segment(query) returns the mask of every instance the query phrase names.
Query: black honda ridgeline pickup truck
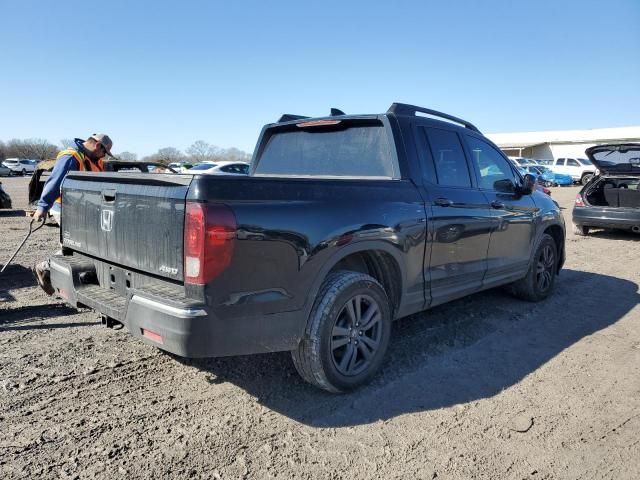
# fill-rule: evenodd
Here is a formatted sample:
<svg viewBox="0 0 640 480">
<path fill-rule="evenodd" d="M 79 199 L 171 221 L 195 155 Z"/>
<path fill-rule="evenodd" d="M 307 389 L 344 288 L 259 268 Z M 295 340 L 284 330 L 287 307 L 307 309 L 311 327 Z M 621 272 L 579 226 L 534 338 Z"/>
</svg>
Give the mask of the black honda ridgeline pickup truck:
<svg viewBox="0 0 640 480">
<path fill-rule="evenodd" d="M 307 382 L 333 392 L 347 391 L 369 380 L 379 370 L 389 343 L 391 321 L 482 290 L 508 284 L 515 296 L 535 302 L 549 296 L 565 258 L 565 226 L 558 205 L 547 195 L 536 191 L 533 176 L 522 177 L 502 152 L 467 121 L 424 108 L 395 103 L 382 115 L 346 115 L 334 110 L 330 117 L 316 118 L 288 115 L 262 129 L 253 158 L 249 177 L 182 174 L 70 173 L 63 184 L 61 240 L 64 254 L 51 257 L 51 279 L 58 295 L 74 306 L 87 306 L 98 311 L 107 325 L 124 324 L 131 334 L 144 342 L 183 357 L 211 357 L 291 350 L 296 369 Z"/>
</svg>

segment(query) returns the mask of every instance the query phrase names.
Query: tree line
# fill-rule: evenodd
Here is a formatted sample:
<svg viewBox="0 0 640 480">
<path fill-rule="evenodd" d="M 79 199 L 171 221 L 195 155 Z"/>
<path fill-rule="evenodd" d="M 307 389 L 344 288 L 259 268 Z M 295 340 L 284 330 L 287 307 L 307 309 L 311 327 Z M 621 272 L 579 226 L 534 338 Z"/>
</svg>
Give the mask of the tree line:
<svg viewBox="0 0 640 480">
<path fill-rule="evenodd" d="M 201 140 L 196 140 L 185 152 L 173 147 L 160 148 L 156 153 L 141 158 L 140 160 L 167 164 L 175 162 L 187 162 L 193 164 L 206 161 L 250 161 L 251 155 L 234 147 L 224 149 Z M 42 138 L 31 138 L 29 139 L 12 139 L 6 142 L 0 141 L 0 161 L 9 158 L 15 158 L 41 160 L 54 159 L 60 150 L 75 146 L 73 139 L 61 139 L 57 146 Z M 122 161 L 138 161 L 138 155 L 133 152 L 126 151 L 113 154 Z"/>
</svg>

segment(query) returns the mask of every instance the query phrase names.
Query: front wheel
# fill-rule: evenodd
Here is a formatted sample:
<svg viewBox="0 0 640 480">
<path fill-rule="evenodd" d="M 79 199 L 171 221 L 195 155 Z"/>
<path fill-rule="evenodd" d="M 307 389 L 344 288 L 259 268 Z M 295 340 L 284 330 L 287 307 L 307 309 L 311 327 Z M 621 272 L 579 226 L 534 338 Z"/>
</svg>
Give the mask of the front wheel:
<svg viewBox="0 0 640 480">
<path fill-rule="evenodd" d="M 293 362 L 299 374 L 308 382 L 320 388 L 336 393 L 344 392 L 355 388 L 369 381 L 381 367 L 388 346 L 391 329 L 391 309 L 389 300 L 383 288 L 374 278 L 361 273 L 346 271 L 341 271 L 332 274 L 326 279 L 317 297 L 309 318 L 304 336 L 297 349 L 292 351 Z"/>
<path fill-rule="evenodd" d="M 524 300 L 535 302 L 545 299 L 552 291 L 556 280 L 558 260 L 557 255 L 557 248 L 553 237 L 547 234 L 543 234 L 542 238 L 535 252 L 528 271 L 524 278 L 511 284 L 511 291 L 515 296 Z"/>
</svg>

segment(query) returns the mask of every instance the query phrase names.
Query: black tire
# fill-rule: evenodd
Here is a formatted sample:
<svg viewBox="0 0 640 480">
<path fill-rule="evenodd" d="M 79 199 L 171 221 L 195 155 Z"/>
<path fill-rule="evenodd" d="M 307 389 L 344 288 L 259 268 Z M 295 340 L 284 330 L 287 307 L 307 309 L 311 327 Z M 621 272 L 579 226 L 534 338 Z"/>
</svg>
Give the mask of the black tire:
<svg viewBox="0 0 640 480">
<path fill-rule="evenodd" d="M 389 300 L 382 286 L 373 278 L 365 274 L 347 271 L 340 271 L 330 275 L 323 284 L 316 299 L 308 320 L 304 336 L 297 349 L 291 352 L 295 367 L 303 379 L 315 386 L 334 393 L 339 393 L 351 390 L 367 382 L 375 375 L 382 365 L 389 342 L 391 330 L 391 308 Z M 366 323 L 359 326 L 360 320 Z"/>
<path fill-rule="evenodd" d="M 557 248 L 554 240 L 549 234 L 543 234 L 542 238 L 535 251 L 529 270 L 524 278 L 511 284 L 511 290 L 512 294 L 521 299 L 534 302 L 540 301 L 549 296 L 553 289 L 557 274 L 557 267 L 558 263 Z"/>
<path fill-rule="evenodd" d="M 585 185 L 592 179 L 593 175 L 594 174 L 587 173 L 587 174 L 582 175 L 580 183 L 584 186 Z"/>
<path fill-rule="evenodd" d="M 572 226 L 572 230 L 574 234 L 574 235 L 581 236 L 587 236 L 589 232 L 589 228 L 588 226 L 573 224 Z"/>
<path fill-rule="evenodd" d="M 26 176 L 27 172 L 25 171 L 27 170 L 23 168 L 21 172 L 22 176 Z"/>
</svg>

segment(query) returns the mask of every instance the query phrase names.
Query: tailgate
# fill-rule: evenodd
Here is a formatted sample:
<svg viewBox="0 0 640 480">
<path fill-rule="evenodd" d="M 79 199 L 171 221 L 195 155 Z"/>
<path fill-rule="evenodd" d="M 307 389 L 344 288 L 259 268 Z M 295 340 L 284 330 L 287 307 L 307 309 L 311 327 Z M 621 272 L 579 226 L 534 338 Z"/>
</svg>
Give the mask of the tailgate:
<svg viewBox="0 0 640 480">
<path fill-rule="evenodd" d="M 68 175 L 63 184 L 61 231 L 63 246 L 93 256 L 110 263 L 172 279 L 183 280 L 183 236 L 185 201 L 192 176 L 152 174 L 106 173 L 73 173 Z"/>
</svg>

